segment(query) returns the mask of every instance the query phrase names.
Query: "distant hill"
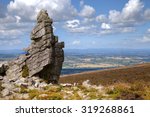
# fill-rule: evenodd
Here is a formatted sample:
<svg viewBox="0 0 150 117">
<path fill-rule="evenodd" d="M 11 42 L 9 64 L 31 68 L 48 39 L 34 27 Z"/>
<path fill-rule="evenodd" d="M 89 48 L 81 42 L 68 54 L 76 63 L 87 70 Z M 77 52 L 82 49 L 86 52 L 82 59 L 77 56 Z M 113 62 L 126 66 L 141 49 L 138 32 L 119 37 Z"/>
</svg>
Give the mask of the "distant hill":
<svg viewBox="0 0 150 117">
<path fill-rule="evenodd" d="M 127 83 L 131 83 L 135 82 L 140 81 L 150 82 L 150 63 L 144 63 L 146 64 L 141 64 L 125 67 L 115 68 L 107 70 L 101 70 L 89 72 L 85 72 L 76 74 L 61 76 L 60 81 L 60 83 L 81 83 L 86 80 L 90 80 L 91 84 L 95 84 L 97 85 L 101 84 L 104 85 L 108 85 L 113 84 L 118 82 L 119 84 L 120 82 Z"/>
<path fill-rule="evenodd" d="M 112 56 L 110 55 L 117 56 L 130 56 L 130 55 L 134 56 L 132 55 L 137 56 L 150 56 L 150 49 L 130 49 L 114 48 L 103 48 L 99 49 L 65 49 L 64 51 L 66 56 L 67 55 L 73 55 L 71 54 L 76 55 L 84 55 L 91 54 L 89 55 L 93 54 L 95 55 L 96 54 L 100 55 L 104 56 L 102 55 L 108 56 Z"/>
<path fill-rule="evenodd" d="M 25 53 L 25 51 L 21 50 L 0 50 L 0 61 L 6 60 L 10 60 L 17 57 L 18 56 Z"/>
<path fill-rule="evenodd" d="M 22 50 L 15 49 L 13 50 L 0 50 L 0 54 L 21 54 L 26 53 Z"/>
</svg>

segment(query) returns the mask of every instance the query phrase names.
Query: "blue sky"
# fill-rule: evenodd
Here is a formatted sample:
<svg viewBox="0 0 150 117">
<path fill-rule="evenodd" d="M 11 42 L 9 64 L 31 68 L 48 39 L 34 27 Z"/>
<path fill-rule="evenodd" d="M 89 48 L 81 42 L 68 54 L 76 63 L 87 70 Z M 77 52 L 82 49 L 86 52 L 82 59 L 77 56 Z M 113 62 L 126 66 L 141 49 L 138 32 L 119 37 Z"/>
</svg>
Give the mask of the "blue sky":
<svg viewBox="0 0 150 117">
<path fill-rule="evenodd" d="M 30 43 L 30 33 L 35 25 L 36 20 L 36 16 L 40 9 L 46 9 L 51 17 L 54 21 L 53 25 L 55 30 L 54 34 L 59 36 L 59 40 L 65 42 L 65 49 L 78 49 L 101 48 L 134 48 L 132 49 L 148 48 L 150 49 L 150 0 L 11 0 L 0 0 L 0 50 L 7 49 L 21 49 L 27 47 Z"/>
</svg>

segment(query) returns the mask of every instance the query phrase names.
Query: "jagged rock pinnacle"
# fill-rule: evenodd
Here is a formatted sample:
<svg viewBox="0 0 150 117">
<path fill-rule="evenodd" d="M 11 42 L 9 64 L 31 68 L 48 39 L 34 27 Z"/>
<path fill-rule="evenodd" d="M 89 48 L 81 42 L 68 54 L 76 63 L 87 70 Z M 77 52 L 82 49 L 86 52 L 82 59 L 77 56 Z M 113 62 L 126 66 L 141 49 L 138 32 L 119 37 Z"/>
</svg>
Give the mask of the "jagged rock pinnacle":
<svg viewBox="0 0 150 117">
<path fill-rule="evenodd" d="M 31 40 L 32 40 L 31 44 L 28 48 L 24 49 L 26 50 L 26 54 L 19 57 L 15 60 L 10 62 L 9 67 L 9 68 L 6 73 L 6 75 L 10 75 L 8 76 L 19 78 L 24 77 L 28 77 L 37 76 L 46 80 L 49 82 L 56 83 L 58 82 L 62 67 L 62 66 L 64 59 L 64 52 L 62 48 L 64 48 L 64 42 L 58 42 L 58 37 L 53 34 L 53 29 L 52 25 L 53 21 L 52 20 L 48 15 L 47 11 L 45 10 L 41 10 L 37 16 L 37 23 L 36 25 L 31 32 Z"/>
</svg>

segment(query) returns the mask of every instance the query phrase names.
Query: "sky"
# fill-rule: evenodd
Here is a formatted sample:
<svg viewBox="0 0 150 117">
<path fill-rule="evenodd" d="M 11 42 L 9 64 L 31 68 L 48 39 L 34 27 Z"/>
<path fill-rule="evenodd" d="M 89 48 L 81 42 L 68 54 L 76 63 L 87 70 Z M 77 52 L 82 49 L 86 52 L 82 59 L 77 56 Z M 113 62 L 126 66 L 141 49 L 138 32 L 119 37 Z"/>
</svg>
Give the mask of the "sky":
<svg viewBox="0 0 150 117">
<path fill-rule="evenodd" d="M 38 13 L 41 9 L 45 9 L 53 20 L 54 33 L 58 36 L 60 41 L 65 41 L 65 49 L 95 49 L 106 48 L 141 49 L 150 49 L 150 0 L 0 0 L 0 50 L 17 49 L 22 49 L 28 47 L 30 43 L 30 34 L 33 28 L 36 24 L 36 17 Z"/>
</svg>

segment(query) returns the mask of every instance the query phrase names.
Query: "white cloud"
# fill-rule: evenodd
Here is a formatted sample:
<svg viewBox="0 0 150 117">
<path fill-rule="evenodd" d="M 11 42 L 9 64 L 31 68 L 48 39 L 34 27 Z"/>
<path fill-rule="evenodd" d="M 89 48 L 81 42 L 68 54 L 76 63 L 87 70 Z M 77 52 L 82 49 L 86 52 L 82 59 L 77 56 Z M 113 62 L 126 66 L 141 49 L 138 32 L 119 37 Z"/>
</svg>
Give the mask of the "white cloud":
<svg viewBox="0 0 150 117">
<path fill-rule="evenodd" d="M 13 40 L 20 40 L 28 36 L 29 38 L 27 39 L 31 40 L 29 36 L 32 29 L 34 25 L 33 21 L 35 22 L 37 14 L 41 9 L 46 9 L 48 12 L 51 18 L 53 18 L 54 21 L 64 21 L 72 18 L 77 15 L 77 11 L 71 3 L 71 0 L 12 0 L 14 1 L 10 1 L 5 10 L 5 15 L 1 16 L 0 17 L 0 36 L 0 43 L 7 44 L 5 43 L 10 41 L 6 41 L 6 39 L 11 41 L 14 42 L 11 44 L 16 44 L 14 43 L 18 41 L 12 41 Z M 1 15 L 1 10 L 0 13 Z"/>
<path fill-rule="evenodd" d="M 143 4 L 140 0 L 129 0 L 129 1 L 125 6 L 122 11 L 123 18 L 127 20 L 131 20 L 131 21 L 136 19 L 134 18 L 139 18 L 139 16 L 142 17 L 140 15 L 142 10 L 143 10 L 144 5 Z"/>
<path fill-rule="evenodd" d="M 101 26 L 102 29 L 107 30 L 111 29 L 111 28 L 110 24 L 102 23 Z"/>
<path fill-rule="evenodd" d="M 113 23 L 119 24 L 126 25 L 133 23 L 134 24 L 141 21 L 143 18 L 142 13 L 144 5 L 143 4 L 140 0 L 129 0 L 124 7 L 120 13 L 120 11 L 112 10 L 109 12 L 109 20 Z"/>
<path fill-rule="evenodd" d="M 0 29 L 0 35 L 2 36 L 6 36 L 10 37 L 10 34 L 12 36 L 14 36 L 22 34 L 22 31 L 16 29 L 12 29 L 8 30 L 6 29 L 4 30 Z M 9 34 L 9 35 L 8 35 L 8 34 Z"/>
<path fill-rule="evenodd" d="M 65 22 L 64 27 L 66 29 L 70 32 L 75 33 L 90 33 L 92 29 L 93 31 L 93 29 L 97 27 L 94 25 L 92 25 L 88 24 L 88 25 L 83 21 L 82 23 L 80 20 L 76 19 L 73 20 L 70 20 Z"/>
<path fill-rule="evenodd" d="M 93 24 L 95 22 L 95 18 L 84 18 L 81 22 L 86 25 Z"/>
<path fill-rule="evenodd" d="M 99 22 L 107 22 L 108 19 L 107 19 L 106 15 L 100 15 L 96 17 L 96 21 Z"/>
<path fill-rule="evenodd" d="M 80 44 L 80 40 L 76 40 L 71 43 L 74 45 L 79 45 Z"/>
<path fill-rule="evenodd" d="M 92 7 L 88 5 L 84 5 L 82 10 L 81 10 L 79 15 L 83 17 L 88 17 L 88 18 L 92 17 L 95 13 L 95 9 Z"/>
<path fill-rule="evenodd" d="M 92 28 L 88 26 L 80 26 L 82 27 L 78 27 L 70 29 L 69 28 L 69 32 L 80 33 L 84 33 L 90 31 L 88 30 Z"/>
<path fill-rule="evenodd" d="M 15 16 L 16 20 L 16 23 L 19 23 L 21 19 L 21 17 L 17 16 Z"/>
<path fill-rule="evenodd" d="M 80 21 L 76 19 L 74 20 L 70 20 L 66 22 L 66 26 L 69 28 L 75 28 L 79 26 L 80 25 Z"/>
<path fill-rule="evenodd" d="M 134 32 L 136 27 L 137 26 L 142 24 L 146 22 L 150 19 L 150 9 L 144 9 L 144 5 L 142 1 L 138 0 L 129 0 L 122 9 L 121 11 L 114 10 L 110 10 L 108 16 L 104 14 L 101 14 L 96 17 L 96 21 L 102 23 L 101 25 L 101 29 L 109 29 L 109 31 L 103 30 L 100 31 L 100 34 L 109 34 L 121 32 L 119 33 L 125 33 Z"/>
<path fill-rule="evenodd" d="M 8 15 L 2 18 L 0 18 L 0 24 L 9 23 L 15 23 L 16 22 L 16 18 L 12 16 Z"/>
<path fill-rule="evenodd" d="M 146 43 L 150 43 L 150 28 L 148 29 L 147 30 L 147 31 L 140 40 L 139 38 L 138 40 L 139 42 Z"/>
<path fill-rule="evenodd" d="M 119 29 L 118 33 L 119 32 L 126 33 L 130 32 L 134 32 L 135 30 L 135 28 L 133 27 L 122 27 L 117 29 Z"/>
<path fill-rule="evenodd" d="M 71 0 L 13 0 L 15 1 L 11 1 L 7 7 L 9 12 L 9 13 L 14 15 L 14 14 L 21 17 L 23 21 L 24 20 L 26 21 L 30 20 L 32 21 L 36 19 L 37 13 L 42 9 L 46 9 L 48 12 L 50 16 L 51 17 L 55 20 L 57 21 L 60 20 L 62 21 L 63 20 L 69 19 L 75 16 L 76 14 L 77 16 L 77 12 L 73 5 L 71 4 Z"/>
<path fill-rule="evenodd" d="M 76 33 L 85 33 L 92 34 L 94 31 L 96 27 L 95 25 L 89 25 L 87 26 L 80 26 L 72 28 L 65 27 L 69 32 Z M 92 31 L 91 32 L 91 30 L 92 30 Z"/>
<path fill-rule="evenodd" d="M 31 23 L 18 23 L 14 22 L 16 23 L 4 23 L 0 25 L 0 36 L 1 34 L 0 39 L 0 44 L 7 47 L 7 45 L 12 45 L 10 46 L 15 45 L 17 45 L 21 43 L 22 39 L 24 39 L 24 37 L 27 37 L 27 41 L 28 40 L 30 39 L 29 34 L 30 36 L 30 31 L 32 30 L 33 24 Z"/>
<path fill-rule="evenodd" d="M 3 45 L 12 46 L 16 45 L 21 44 L 21 41 L 18 39 L 11 39 L 13 40 L 8 39 L 6 40 L 0 40 L 0 45 L 3 46 Z"/>
<path fill-rule="evenodd" d="M 111 33 L 116 33 L 115 30 L 101 30 L 98 34 L 102 35 L 113 34 Z"/>
<path fill-rule="evenodd" d="M 115 10 L 111 10 L 110 12 L 109 10 L 109 20 L 113 23 L 118 23 L 122 20 L 121 17 L 121 13 L 120 12 Z"/>
</svg>

